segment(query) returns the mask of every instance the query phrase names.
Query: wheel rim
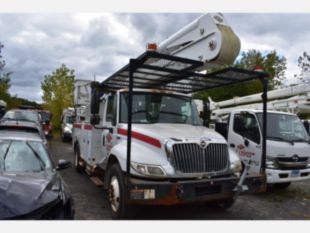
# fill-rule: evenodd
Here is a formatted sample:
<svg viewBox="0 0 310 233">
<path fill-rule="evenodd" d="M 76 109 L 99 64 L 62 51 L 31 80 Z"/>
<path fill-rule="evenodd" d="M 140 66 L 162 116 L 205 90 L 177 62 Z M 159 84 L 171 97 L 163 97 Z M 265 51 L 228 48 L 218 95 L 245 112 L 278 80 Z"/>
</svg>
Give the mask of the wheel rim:
<svg viewBox="0 0 310 233">
<path fill-rule="evenodd" d="M 111 207 L 114 212 L 117 212 L 118 209 L 120 204 L 120 193 L 119 184 L 118 180 L 116 176 L 113 176 L 111 179 L 110 183 L 109 194 L 109 198 Z"/>
</svg>

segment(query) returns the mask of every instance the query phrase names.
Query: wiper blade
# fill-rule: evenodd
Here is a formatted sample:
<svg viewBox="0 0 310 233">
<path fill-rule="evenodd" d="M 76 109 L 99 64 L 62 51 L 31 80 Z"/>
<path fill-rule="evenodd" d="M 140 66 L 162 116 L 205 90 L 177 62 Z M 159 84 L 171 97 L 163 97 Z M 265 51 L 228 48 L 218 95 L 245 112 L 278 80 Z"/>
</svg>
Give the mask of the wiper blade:
<svg viewBox="0 0 310 233">
<path fill-rule="evenodd" d="M 33 148 L 29 143 L 30 142 L 26 142 L 26 143 L 28 146 L 32 151 L 37 159 L 39 160 L 41 169 L 43 171 L 46 166 L 45 162 L 42 160 L 40 156 Z"/>
<path fill-rule="evenodd" d="M 272 136 L 268 136 L 267 139 L 272 139 L 270 140 L 274 139 L 278 141 L 282 141 L 287 142 L 293 145 L 294 145 L 294 141 L 286 139 L 282 137 Z"/>
<path fill-rule="evenodd" d="M 3 159 L 3 169 L 5 172 L 5 160 L 7 156 L 7 155 L 12 143 L 12 142 L 11 140 L 4 154 Z"/>
</svg>

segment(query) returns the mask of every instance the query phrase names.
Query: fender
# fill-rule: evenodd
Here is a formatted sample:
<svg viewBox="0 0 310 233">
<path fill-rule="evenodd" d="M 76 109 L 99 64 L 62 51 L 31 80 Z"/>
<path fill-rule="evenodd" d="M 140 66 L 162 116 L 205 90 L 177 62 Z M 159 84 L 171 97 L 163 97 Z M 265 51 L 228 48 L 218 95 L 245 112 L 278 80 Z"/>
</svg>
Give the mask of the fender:
<svg viewBox="0 0 310 233">
<path fill-rule="evenodd" d="M 131 149 L 131 161 L 140 163 L 145 164 L 159 165 L 164 166 L 168 164 L 168 160 L 165 152 L 162 148 L 158 148 L 148 144 L 141 142 L 137 140 L 132 140 Z M 111 150 L 109 154 L 115 155 L 120 164 L 122 171 L 126 171 L 127 146 L 127 140 L 123 139 L 127 139 L 127 137 L 122 137 L 122 140 L 114 146 Z"/>
</svg>

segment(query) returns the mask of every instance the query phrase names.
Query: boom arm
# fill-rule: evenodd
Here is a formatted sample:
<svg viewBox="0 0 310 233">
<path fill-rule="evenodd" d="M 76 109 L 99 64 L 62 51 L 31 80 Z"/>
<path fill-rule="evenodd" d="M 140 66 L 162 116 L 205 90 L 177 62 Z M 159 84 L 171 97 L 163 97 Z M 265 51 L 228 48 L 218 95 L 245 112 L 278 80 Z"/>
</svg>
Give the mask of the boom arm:
<svg viewBox="0 0 310 233">
<path fill-rule="evenodd" d="M 160 53 L 183 57 L 190 59 L 203 61 L 207 67 L 213 64 L 232 64 L 240 51 L 240 41 L 221 13 L 216 14 L 205 14 L 195 20 L 175 33 L 160 44 L 157 50 Z"/>
</svg>

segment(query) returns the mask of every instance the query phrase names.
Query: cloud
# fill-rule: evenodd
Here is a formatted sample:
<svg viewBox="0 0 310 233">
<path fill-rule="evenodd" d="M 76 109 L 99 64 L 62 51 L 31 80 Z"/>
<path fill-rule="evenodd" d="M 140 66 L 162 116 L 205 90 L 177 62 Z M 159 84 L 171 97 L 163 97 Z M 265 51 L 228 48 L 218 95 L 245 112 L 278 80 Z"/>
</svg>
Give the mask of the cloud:
<svg viewBox="0 0 310 233">
<path fill-rule="evenodd" d="M 41 94 L 40 84 L 46 74 L 50 74 L 63 63 L 68 67 L 75 70 L 76 77 L 82 79 L 93 79 L 94 74 L 100 82 L 126 64 L 129 58 L 139 56 L 144 50 L 148 42 L 160 42 L 199 16 L 200 14 L 173 13 L 175 14 L 137 13 L 133 14 L 123 13 L 113 14 L 109 13 L 45 14 L 2 14 L 0 16 L 0 41 L 6 46 L 3 50 L 3 56 L 6 61 L 6 71 L 13 71 L 11 93 L 32 100 L 41 101 Z M 227 13 L 225 16 L 235 32 L 240 37 L 243 51 L 253 48 L 265 51 L 276 49 L 278 53 L 286 57 L 288 61 L 288 66 L 287 76 L 291 77 L 296 73 L 300 73 L 297 64 L 297 57 L 309 48 L 310 34 L 310 14 L 245 14 Z"/>
</svg>

